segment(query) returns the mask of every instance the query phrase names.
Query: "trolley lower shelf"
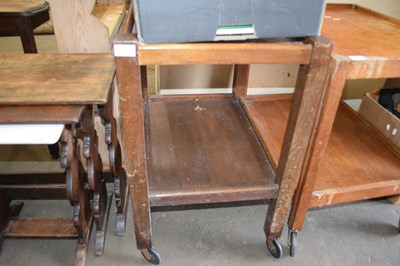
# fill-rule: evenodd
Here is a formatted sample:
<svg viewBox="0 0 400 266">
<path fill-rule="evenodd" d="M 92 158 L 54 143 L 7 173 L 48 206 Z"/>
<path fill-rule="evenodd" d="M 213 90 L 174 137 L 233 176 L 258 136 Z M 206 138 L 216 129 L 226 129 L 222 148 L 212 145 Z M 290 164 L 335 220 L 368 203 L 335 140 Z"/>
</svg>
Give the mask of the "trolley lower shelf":
<svg viewBox="0 0 400 266">
<path fill-rule="evenodd" d="M 175 100 L 166 99 L 150 100 L 145 109 L 146 136 L 149 194 L 151 206 L 166 206 L 255 200 L 276 198 L 278 187 L 274 182 L 275 176 L 273 169 L 245 114 L 242 109 L 240 103 L 231 99 L 201 99 Z"/>
<path fill-rule="evenodd" d="M 342 103 L 338 110 L 328 145 L 319 167 L 310 207 L 321 206 L 379 197 L 400 194 L 400 151 L 396 149 L 382 137 L 346 104 Z M 291 96 L 280 96 L 266 97 L 250 99 L 244 102 L 244 107 L 274 166 L 276 166 L 278 161 L 290 108 Z"/>
</svg>

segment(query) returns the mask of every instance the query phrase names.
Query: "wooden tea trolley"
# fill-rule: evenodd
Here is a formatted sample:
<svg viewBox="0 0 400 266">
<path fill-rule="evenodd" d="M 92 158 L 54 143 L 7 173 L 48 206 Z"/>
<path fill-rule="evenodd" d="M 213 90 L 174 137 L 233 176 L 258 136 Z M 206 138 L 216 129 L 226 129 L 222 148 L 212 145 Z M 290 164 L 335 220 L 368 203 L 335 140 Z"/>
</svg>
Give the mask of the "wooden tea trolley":
<svg viewBox="0 0 400 266">
<path fill-rule="evenodd" d="M 345 82 L 349 79 L 366 79 L 400 77 L 400 22 L 377 13 L 354 5 L 327 5 L 322 31 L 322 35 L 330 38 L 333 42 L 334 72 L 328 89 L 324 111 L 321 113 L 319 125 L 308 155 L 309 159 L 303 167 L 298 189 L 293 200 L 291 213 L 289 219 L 289 236 L 290 254 L 294 256 L 296 243 L 297 231 L 302 228 L 306 214 L 309 208 L 393 195 L 398 195 L 400 191 L 400 151 L 380 133 L 349 107 L 340 101 Z M 287 109 L 290 105 L 291 97 L 283 96 L 278 99 L 270 99 L 272 104 L 268 105 L 254 101 L 248 108 L 253 115 L 255 128 L 262 133 L 267 149 L 271 151 L 270 155 L 272 162 L 277 162 L 281 155 L 281 148 L 285 141 L 283 137 L 285 126 L 289 113 Z M 268 127 L 272 123 L 281 126 Z M 313 149 L 317 145 L 321 149 Z M 274 112 L 274 116 L 267 115 Z"/>
<path fill-rule="evenodd" d="M 78 239 L 74 265 L 84 265 L 92 224 L 96 224 L 95 245 L 95 255 L 103 255 L 108 217 L 113 194 L 107 191 L 102 173 L 102 162 L 98 152 L 97 134 L 94 129 L 93 106 L 96 105 L 106 125 L 106 138 L 114 175 L 121 175 L 121 161 L 119 145 L 116 135 L 116 124 L 112 114 L 113 106 L 111 86 L 115 71 L 114 56 L 105 54 L 101 55 L 86 54 L 76 55 L 36 55 L 1 55 L 0 78 L 0 121 L 2 133 L 2 143 L 7 139 L 3 132 L 10 126 L 24 126 L 28 124 L 32 127 L 55 125 L 60 130 L 53 142 L 57 142 L 59 136 L 62 145 L 61 166 L 65 169 L 64 178 L 57 175 L 46 174 L 45 169 L 38 173 L 34 172 L 24 173 L 7 173 L 7 169 L 0 169 L 0 246 L 6 238 L 67 238 Z M 71 204 L 71 218 L 43 217 L 18 217 L 23 204 L 15 204 L 10 201 L 26 199 L 68 199 Z M 41 134 L 30 138 L 33 131 L 15 132 L 26 144 L 37 143 L 36 140 L 47 141 Z M 86 164 L 87 173 L 84 171 L 77 148 L 77 138 L 83 141 L 82 151 Z"/>
<path fill-rule="evenodd" d="M 123 140 L 125 151 L 125 167 L 129 180 L 134 218 L 137 247 L 149 262 L 157 265 L 161 259 L 152 246 L 151 231 L 151 207 L 158 207 L 216 203 L 232 203 L 254 200 L 271 199 L 265 230 L 268 248 L 273 256 L 280 257 L 282 253 L 278 240 L 287 217 L 294 190 L 301 173 L 301 165 L 306 164 L 307 153 L 317 126 L 318 118 L 323 111 L 323 106 L 331 65 L 331 43 L 324 38 L 306 38 L 297 41 L 291 40 L 273 41 L 197 43 L 187 44 L 157 44 L 147 45 L 139 42 L 134 34 L 126 33 L 114 42 L 119 87 Z M 253 128 L 250 122 L 255 119 L 249 111 L 247 105 L 247 84 L 250 64 L 301 64 L 300 72 L 290 112 L 288 129 L 285 134 L 283 151 L 275 169 L 266 155 L 272 151 L 264 149 L 264 141 L 258 130 Z M 185 65 L 190 64 L 235 64 L 233 94 L 162 96 L 148 96 L 146 84 L 146 65 Z M 280 126 L 271 122 L 270 127 Z M 264 98 L 260 96 L 259 101 L 264 102 Z"/>
</svg>

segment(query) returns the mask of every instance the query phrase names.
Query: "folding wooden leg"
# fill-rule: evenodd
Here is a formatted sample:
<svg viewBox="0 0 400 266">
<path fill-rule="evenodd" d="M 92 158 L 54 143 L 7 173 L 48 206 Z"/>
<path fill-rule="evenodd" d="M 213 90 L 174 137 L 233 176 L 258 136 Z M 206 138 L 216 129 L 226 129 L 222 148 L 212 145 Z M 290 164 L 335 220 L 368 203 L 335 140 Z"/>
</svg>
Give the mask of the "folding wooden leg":
<svg viewBox="0 0 400 266">
<path fill-rule="evenodd" d="M 96 225 L 96 229 L 95 250 L 94 248 L 95 255 L 99 256 L 104 253 L 104 249 L 107 225 L 112 198 L 112 192 L 107 193 L 106 185 L 102 173 L 102 167 L 103 169 L 101 158 L 98 152 L 98 140 L 96 132 L 94 128 L 93 108 L 87 108 L 87 110 L 83 116 L 80 129 L 83 134 L 83 154 L 86 160 L 87 168 L 87 175 L 88 189 L 92 192 L 91 207 L 94 217 L 94 221 Z"/>
<path fill-rule="evenodd" d="M 315 138 L 310 149 L 308 164 L 306 164 L 298 185 L 292 204 L 292 206 L 288 222 L 289 232 L 289 243 L 291 256 L 294 256 L 296 243 L 293 240 L 293 236 L 297 237 L 297 232 L 302 229 L 307 212 L 311 202 L 312 194 L 317 176 L 318 166 L 324 154 L 324 150 L 328 144 L 329 138 L 340 101 L 342 90 L 346 81 L 346 75 L 348 72 L 348 62 L 334 62 L 335 67 L 324 101 L 324 107 L 321 113 L 319 125 L 316 130 Z"/>
<path fill-rule="evenodd" d="M 293 100 L 280 158 L 278 164 L 276 176 L 280 187 L 278 198 L 269 207 L 264 228 L 267 239 L 267 245 L 269 250 L 273 256 L 279 258 L 283 252 L 277 239 L 281 236 L 284 225 L 288 216 L 293 196 L 304 167 L 307 162 L 309 153 L 309 149 L 315 136 L 315 131 L 322 110 L 327 87 L 329 83 L 332 65 L 332 60 L 330 56 L 331 46 L 330 42 L 322 38 L 310 41 L 313 46 L 312 58 L 309 65 L 301 65 L 300 71 Z"/>
<path fill-rule="evenodd" d="M 122 57 L 116 57 L 117 76 L 120 90 L 121 108 L 122 130 L 124 139 L 123 139 L 126 157 L 124 163 L 128 178 L 129 183 L 135 230 L 137 247 L 142 253 L 147 260 L 155 264 L 159 261 L 159 256 L 152 247 L 151 234 L 151 218 L 150 213 L 149 190 L 148 185 L 146 159 L 144 110 L 147 105 L 143 103 L 144 98 L 142 93 L 140 67 L 136 58 Z"/>
</svg>

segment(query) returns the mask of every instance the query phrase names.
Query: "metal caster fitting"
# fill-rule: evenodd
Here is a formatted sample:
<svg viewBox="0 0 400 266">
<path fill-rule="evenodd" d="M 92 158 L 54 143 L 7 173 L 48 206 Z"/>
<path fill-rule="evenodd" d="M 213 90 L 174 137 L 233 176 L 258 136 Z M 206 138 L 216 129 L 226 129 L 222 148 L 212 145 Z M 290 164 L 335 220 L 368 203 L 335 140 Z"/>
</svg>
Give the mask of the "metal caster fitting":
<svg viewBox="0 0 400 266">
<path fill-rule="evenodd" d="M 291 229 L 289 231 L 288 240 L 288 244 L 289 248 L 290 256 L 293 257 L 295 256 L 295 252 L 297 244 L 297 233 L 299 232 Z"/>
<path fill-rule="evenodd" d="M 273 241 L 266 240 L 267 247 L 270 253 L 273 257 L 278 259 L 279 258 L 281 257 L 283 252 L 282 253 L 282 248 L 280 242 L 275 238 L 271 240 Z"/>
<path fill-rule="evenodd" d="M 147 261 L 152 264 L 157 265 L 160 263 L 160 256 L 157 251 L 153 248 L 149 248 L 147 249 L 141 250 L 142 255 L 146 260 Z"/>
</svg>

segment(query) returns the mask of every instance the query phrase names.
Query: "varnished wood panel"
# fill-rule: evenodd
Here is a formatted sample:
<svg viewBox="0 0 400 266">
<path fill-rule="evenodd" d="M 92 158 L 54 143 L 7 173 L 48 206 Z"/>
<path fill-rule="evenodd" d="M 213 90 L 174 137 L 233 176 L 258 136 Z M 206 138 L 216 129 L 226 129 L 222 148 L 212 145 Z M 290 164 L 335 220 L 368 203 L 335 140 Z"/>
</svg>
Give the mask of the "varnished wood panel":
<svg viewBox="0 0 400 266">
<path fill-rule="evenodd" d="M 39 8 L 44 5 L 45 5 L 46 1 L 44 0 L 20 0 L 16 1 L 4 0 L 0 0 L 0 12 L 24 12 L 32 10 Z"/>
<path fill-rule="evenodd" d="M 76 105 L 83 104 L 104 104 L 107 100 L 115 69 L 114 59 L 112 55 L 104 54 L 100 55 L 96 54 L 64 55 L 27 54 L 23 55 L 0 55 L 0 105 L 42 105 L 72 104 Z"/>
<path fill-rule="evenodd" d="M 0 111 L 1 123 L 7 124 L 11 124 L 15 123 L 19 124 L 24 123 L 36 123 L 40 124 L 51 123 L 57 123 L 70 124 L 78 122 L 85 107 L 81 105 L 71 106 L 45 106 L 40 105 L 36 106 L 4 106 L 0 107 Z"/>
<path fill-rule="evenodd" d="M 156 206 L 248 200 L 271 198 L 275 196 L 274 173 L 252 129 L 238 103 L 230 100 L 195 100 L 193 101 L 166 101 L 152 102 L 149 107 L 150 133 L 147 143 L 151 143 L 151 158 L 149 166 L 149 183 L 151 202 Z"/>
<path fill-rule="evenodd" d="M 331 136 L 319 169 L 316 180 L 311 207 L 364 199 L 395 194 L 399 194 L 400 176 L 400 152 L 387 147 L 385 142 L 379 138 L 366 126 L 361 121 L 353 112 L 342 104 L 338 110 Z M 279 157 L 282 144 L 284 131 L 286 126 L 290 103 L 289 99 L 276 101 L 247 101 L 247 108 L 254 118 L 254 124 L 258 129 L 265 144 L 269 149 L 272 160 L 276 162 Z M 273 123 L 274 126 L 267 126 Z"/>
<path fill-rule="evenodd" d="M 322 27 L 321 35 L 330 38 L 334 43 L 333 49 L 334 53 L 345 56 L 354 55 L 372 56 L 399 57 L 400 53 L 400 20 L 390 19 L 382 15 L 351 5 L 338 5 L 328 4 L 326 9 L 325 16 Z"/>
<path fill-rule="evenodd" d="M 311 51 L 311 46 L 300 43 L 298 45 L 294 44 L 258 43 L 195 43 L 191 44 L 165 44 L 139 45 L 139 61 L 140 65 L 171 65 L 194 64 L 256 64 L 260 63 L 277 64 L 308 64 L 310 59 Z"/>
</svg>

